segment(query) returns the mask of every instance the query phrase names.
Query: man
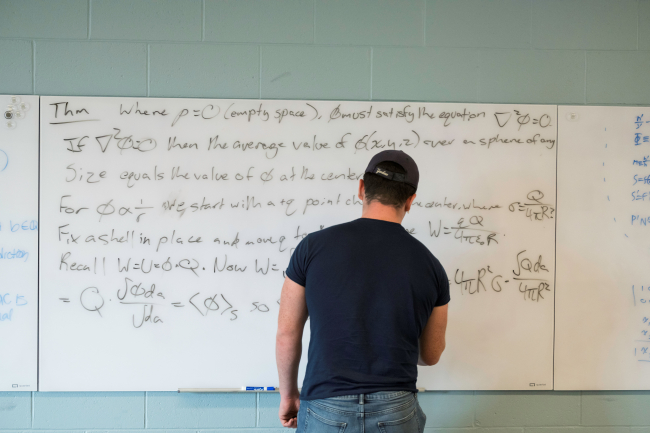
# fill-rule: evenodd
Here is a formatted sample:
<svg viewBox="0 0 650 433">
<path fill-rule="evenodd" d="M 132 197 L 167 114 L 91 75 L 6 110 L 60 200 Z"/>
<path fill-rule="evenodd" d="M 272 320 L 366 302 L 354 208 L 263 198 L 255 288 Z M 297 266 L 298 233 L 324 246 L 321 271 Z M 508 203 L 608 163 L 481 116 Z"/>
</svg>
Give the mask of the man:
<svg viewBox="0 0 650 433">
<path fill-rule="evenodd" d="M 407 232 L 400 224 L 415 198 L 419 177 L 418 168 L 412 158 L 402 151 L 388 150 L 376 154 L 371 160 L 359 185 L 359 198 L 363 203 L 362 218 L 309 234 L 298 245 L 291 258 L 281 296 L 276 348 L 281 398 L 279 417 L 285 427 L 299 428 L 297 433 L 329 431 L 335 433 L 361 431 L 422 432 L 426 418 L 417 402 L 416 393 L 417 365 L 435 365 L 444 349 L 449 297 L 449 282 L 442 266 L 426 247 Z M 306 374 L 300 395 L 296 385 L 303 329 L 309 314 L 311 336 Z"/>
</svg>

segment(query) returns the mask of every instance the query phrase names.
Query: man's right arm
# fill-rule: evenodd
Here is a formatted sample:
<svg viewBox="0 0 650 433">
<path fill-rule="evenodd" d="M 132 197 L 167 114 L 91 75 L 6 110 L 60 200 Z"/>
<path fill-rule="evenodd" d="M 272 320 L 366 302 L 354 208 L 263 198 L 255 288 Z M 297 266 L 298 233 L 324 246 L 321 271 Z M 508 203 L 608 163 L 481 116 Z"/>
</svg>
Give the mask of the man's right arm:
<svg viewBox="0 0 650 433">
<path fill-rule="evenodd" d="M 442 306 L 434 307 L 426 326 L 420 337 L 420 355 L 418 365 L 429 366 L 437 364 L 441 355 L 445 348 L 445 336 L 447 324 L 448 304 Z"/>
</svg>

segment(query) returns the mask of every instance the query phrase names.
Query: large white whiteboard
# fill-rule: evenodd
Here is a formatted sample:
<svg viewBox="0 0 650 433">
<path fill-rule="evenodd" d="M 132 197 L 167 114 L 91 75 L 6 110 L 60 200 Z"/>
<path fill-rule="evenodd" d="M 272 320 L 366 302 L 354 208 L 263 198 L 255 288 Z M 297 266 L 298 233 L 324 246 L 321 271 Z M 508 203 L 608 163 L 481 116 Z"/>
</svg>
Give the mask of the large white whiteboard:
<svg viewBox="0 0 650 433">
<path fill-rule="evenodd" d="M 416 204 L 403 224 L 440 259 L 452 283 L 447 349 L 439 365 L 420 369 L 419 386 L 429 389 L 552 389 L 553 376 L 553 329 L 555 220 L 556 106 L 540 106 L 362 102 L 41 97 L 41 181 L 40 390 L 156 390 L 277 385 L 274 346 L 280 288 L 291 252 L 305 233 L 360 217 L 361 207 L 356 195 L 358 178 L 373 154 L 388 147 L 407 151 L 419 163 L 421 178 Z"/>
<path fill-rule="evenodd" d="M 37 391 L 37 382 L 38 259 L 38 180 L 39 96 L 18 96 L 0 95 L 0 104 L 3 121 L 0 125 L 0 391 Z M 11 114 L 6 114 L 9 105 L 14 107 Z"/>
<path fill-rule="evenodd" d="M 649 107 L 599 107 L 567 106 L 559 107 L 558 200 L 556 321 L 555 354 L 555 388 L 565 390 L 577 389 L 605 390 L 650 389 L 650 282 L 648 278 L 648 265 L 650 258 L 650 113 Z"/>
</svg>

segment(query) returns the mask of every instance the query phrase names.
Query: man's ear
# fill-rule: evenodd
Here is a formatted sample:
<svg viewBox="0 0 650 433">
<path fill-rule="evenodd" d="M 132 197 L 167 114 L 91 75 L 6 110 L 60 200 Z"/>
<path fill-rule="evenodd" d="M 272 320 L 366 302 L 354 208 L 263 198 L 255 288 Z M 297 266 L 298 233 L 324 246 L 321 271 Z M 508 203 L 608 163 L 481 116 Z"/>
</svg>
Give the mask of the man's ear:
<svg viewBox="0 0 650 433">
<path fill-rule="evenodd" d="M 364 201 L 365 193 L 365 185 L 363 179 L 359 179 L 359 183 L 358 198 L 362 201 Z"/>
<path fill-rule="evenodd" d="M 416 194 L 414 194 L 406 200 L 405 207 L 405 212 L 409 212 L 412 204 L 416 196 Z"/>
</svg>

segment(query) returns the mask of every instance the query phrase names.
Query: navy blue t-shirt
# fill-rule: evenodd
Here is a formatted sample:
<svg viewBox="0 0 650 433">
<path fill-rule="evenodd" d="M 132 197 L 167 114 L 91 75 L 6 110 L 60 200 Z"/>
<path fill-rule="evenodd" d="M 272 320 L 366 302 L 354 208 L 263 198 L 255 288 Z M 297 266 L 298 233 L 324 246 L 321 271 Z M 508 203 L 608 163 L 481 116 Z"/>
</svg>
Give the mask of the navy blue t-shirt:
<svg viewBox="0 0 650 433">
<path fill-rule="evenodd" d="M 305 287 L 311 335 L 308 353 L 308 363 L 300 398 L 306 400 L 325 398 L 342 395 L 389 391 L 407 391 L 416 392 L 417 364 L 419 353 L 419 338 L 435 306 L 444 305 L 450 301 L 448 277 L 440 263 L 427 248 L 404 229 L 400 224 L 376 219 L 361 218 L 356 220 L 311 233 L 300 242 L 292 256 L 286 274 L 291 280 Z"/>
</svg>

